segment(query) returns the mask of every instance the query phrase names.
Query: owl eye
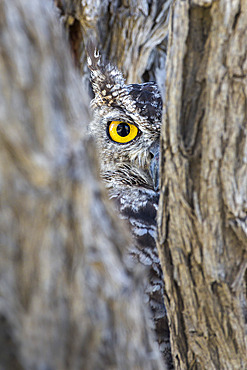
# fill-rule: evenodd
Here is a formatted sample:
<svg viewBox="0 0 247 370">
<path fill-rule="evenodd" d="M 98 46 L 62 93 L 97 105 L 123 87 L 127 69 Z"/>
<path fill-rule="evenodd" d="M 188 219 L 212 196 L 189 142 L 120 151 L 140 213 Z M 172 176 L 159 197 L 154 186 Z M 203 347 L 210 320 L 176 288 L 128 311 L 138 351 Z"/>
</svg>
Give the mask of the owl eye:
<svg viewBox="0 0 247 370">
<path fill-rule="evenodd" d="M 134 125 L 126 122 L 118 121 L 111 121 L 108 127 L 108 131 L 110 138 L 114 141 L 118 143 L 127 143 L 131 141 L 137 136 L 138 132 L 138 128 Z"/>
</svg>

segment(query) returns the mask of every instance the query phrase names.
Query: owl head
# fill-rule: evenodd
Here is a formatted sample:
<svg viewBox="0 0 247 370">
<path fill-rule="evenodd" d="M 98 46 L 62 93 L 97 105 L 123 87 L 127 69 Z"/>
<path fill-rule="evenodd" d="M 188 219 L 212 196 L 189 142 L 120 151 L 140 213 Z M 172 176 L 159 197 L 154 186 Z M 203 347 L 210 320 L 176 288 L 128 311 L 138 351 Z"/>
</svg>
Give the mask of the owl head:
<svg viewBox="0 0 247 370">
<path fill-rule="evenodd" d="M 123 187 L 137 187 L 158 190 L 159 141 L 161 124 L 162 110 L 162 99 L 156 83 L 152 82 L 140 84 L 132 84 L 126 85 L 122 74 L 114 65 L 102 63 L 99 53 L 91 43 L 87 48 L 88 56 L 88 66 L 91 71 L 91 80 L 93 89 L 95 96 L 91 104 L 94 114 L 94 118 L 89 126 L 90 133 L 96 141 L 100 155 L 101 174 L 107 186 L 112 189 L 117 189 Z"/>
</svg>

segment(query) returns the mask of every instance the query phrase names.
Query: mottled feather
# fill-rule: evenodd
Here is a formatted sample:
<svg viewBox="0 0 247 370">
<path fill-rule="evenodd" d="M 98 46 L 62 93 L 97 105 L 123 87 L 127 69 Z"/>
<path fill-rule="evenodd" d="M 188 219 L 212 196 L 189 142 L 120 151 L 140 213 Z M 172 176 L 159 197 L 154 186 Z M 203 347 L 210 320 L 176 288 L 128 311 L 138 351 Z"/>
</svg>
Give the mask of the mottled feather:
<svg viewBox="0 0 247 370">
<path fill-rule="evenodd" d="M 148 270 L 148 281 L 145 290 L 151 311 L 158 343 L 163 354 L 166 363 L 170 369 L 173 367 L 170 349 L 168 321 L 163 299 L 164 289 L 163 277 L 156 245 L 156 216 L 159 197 L 159 193 L 154 185 L 153 168 L 157 168 L 152 162 L 159 149 L 159 142 L 162 112 L 162 99 L 156 83 L 152 82 L 141 84 L 134 84 L 126 85 L 122 74 L 114 65 L 101 63 L 100 56 L 91 43 L 87 48 L 88 56 L 88 65 L 91 71 L 92 84 L 95 96 L 92 102 L 94 118 L 89 127 L 90 134 L 95 138 L 99 151 L 101 175 L 108 189 L 110 198 L 114 199 L 121 217 L 127 221 L 133 234 L 133 245 L 129 252 L 135 262 L 143 264 Z M 124 144 L 120 144 L 111 140 L 107 131 L 111 121 L 121 121 L 133 124 L 138 128 L 140 134 L 133 140 Z M 157 184 L 157 177 L 154 182 Z"/>
</svg>

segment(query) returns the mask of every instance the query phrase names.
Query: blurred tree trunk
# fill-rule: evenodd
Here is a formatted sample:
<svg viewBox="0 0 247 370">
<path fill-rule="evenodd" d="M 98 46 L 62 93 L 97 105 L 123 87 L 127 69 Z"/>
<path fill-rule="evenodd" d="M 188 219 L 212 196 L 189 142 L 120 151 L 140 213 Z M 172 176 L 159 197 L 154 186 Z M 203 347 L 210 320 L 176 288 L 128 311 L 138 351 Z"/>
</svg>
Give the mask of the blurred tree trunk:
<svg viewBox="0 0 247 370">
<path fill-rule="evenodd" d="M 175 2 L 171 19 L 171 27 L 168 49 L 166 107 L 162 137 L 162 164 L 161 171 L 162 183 L 159 219 L 159 246 L 165 278 L 166 294 L 165 299 L 171 326 L 171 341 L 176 369 L 247 369 L 247 357 L 245 317 L 246 299 L 246 284 L 245 275 L 247 260 L 247 16 L 247 1 L 224 1 L 188 0 Z"/>
<path fill-rule="evenodd" d="M 7 369 L 144 369 L 161 369 L 161 359 L 153 340 L 142 295 L 143 271 L 133 272 L 124 258 L 126 247 L 130 242 L 129 236 L 121 222 L 116 216 L 99 181 L 94 145 L 84 140 L 86 127 L 89 120 L 87 96 L 83 90 L 80 79 L 71 62 L 68 49 L 64 42 L 62 28 L 57 21 L 54 9 L 50 1 L 2 0 L 0 6 L 0 296 L 0 369 Z"/>
</svg>

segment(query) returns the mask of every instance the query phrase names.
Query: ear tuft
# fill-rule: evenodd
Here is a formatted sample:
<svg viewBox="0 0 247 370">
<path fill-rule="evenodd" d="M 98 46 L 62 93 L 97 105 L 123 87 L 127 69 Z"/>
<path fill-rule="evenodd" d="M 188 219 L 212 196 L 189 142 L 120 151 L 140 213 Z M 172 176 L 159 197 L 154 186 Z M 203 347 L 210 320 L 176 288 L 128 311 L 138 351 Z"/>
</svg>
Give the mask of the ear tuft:
<svg viewBox="0 0 247 370">
<path fill-rule="evenodd" d="M 92 39 L 88 41 L 86 51 L 87 49 L 87 60 L 88 66 L 91 72 L 91 79 L 93 90 L 95 94 L 95 99 L 93 100 L 93 104 L 98 106 L 103 105 L 113 105 L 119 92 L 123 89 L 125 85 L 125 81 L 121 72 L 114 66 L 109 63 L 105 64 L 101 62 L 101 56 L 95 43 Z"/>
<path fill-rule="evenodd" d="M 91 71 L 96 70 L 100 67 L 100 59 L 101 57 L 98 49 L 97 49 L 95 40 L 90 39 L 87 43 L 86 49 L 87 53 L 87 60 L 88 66 Z"/>
</svg>

